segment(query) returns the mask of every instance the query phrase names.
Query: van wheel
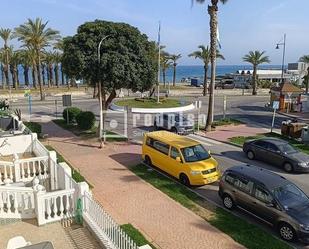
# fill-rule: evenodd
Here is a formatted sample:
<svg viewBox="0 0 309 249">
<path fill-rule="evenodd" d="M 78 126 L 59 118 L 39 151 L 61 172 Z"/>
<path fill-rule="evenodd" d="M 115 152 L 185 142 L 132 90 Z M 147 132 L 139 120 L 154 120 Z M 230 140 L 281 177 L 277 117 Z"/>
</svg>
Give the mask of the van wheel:
<svg viewBox="0 0 309 249">
<path fill-rule="evenodd" d="M 224 194 L 222 199 L 223 201 L 223 203 L 224 207 L 230 210 L 232 210 L 233 209 L 235 205 L 233 200 L 231 196 L 227 194 Z"/>
<path fill-rule="evenodd" d="M 288 225 L 290 224 L 284 223 L 280 223 L 282 224 L 279 224 L 278 230 L 281 238 L 284 240 L 289 241 L 289 242 L 294 241 L 296 237 L 296 233 L 292 226 Z"/>
<path fill-rule="evenodd" d="M 188 179 L 187 175 L 183 174 L 181 174 L 179 178 L 180 182 L 184 185 L 190 187 L 191 186 L 189 178 Z"/>
<path fill-rule="evenodd" d="M 145 164 L 149 165 L 147 166 L 152 166 L 152 162 L 149 156 L 146 155 L 145 158 Z"/>
<path fill-rule="evenodd" d="M 292 173 L 294 169 L 293 170 L 293 166 L 289 163 L 288 162 L 284 163 L 283 167 L 286 172 L 291 173 Z"/>
<path fill-rule="evenodd" d="M 174 127 L 172 127 L 171 129 L 171 133 L 172 132 L 177 134 L 178 133 L 176 128 Z"/>
<path fill-rule="evenodd" d="M 250 150 L 248 150 L 247 153 L 247 158 L 250 160 L 254 160 L 255 156 L 254 152 Z"/>
</svg>

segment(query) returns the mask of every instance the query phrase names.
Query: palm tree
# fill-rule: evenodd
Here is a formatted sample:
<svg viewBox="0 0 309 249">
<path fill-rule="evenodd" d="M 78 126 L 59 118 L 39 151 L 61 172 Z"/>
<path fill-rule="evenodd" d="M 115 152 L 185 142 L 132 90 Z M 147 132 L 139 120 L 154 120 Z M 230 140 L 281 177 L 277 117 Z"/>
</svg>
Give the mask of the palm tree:
<svg viewBox="0 0 309 249">
<path fill-rule="evenodd" d="M 62 65 L 62 61 L 63 47 L 63 40 L 59 40 L 54 46 L 54 48 L 56 51 L 57 52 L 60 54 L 61 58 L 58 59 L 60 59 L 59 62 L 61 65 L 60 64 L 61 78 L 61 84 L 64 85 L 65 83 L 65 78 Z"/>
<path fill-rule="evenodd" d="M 243 57 L 243 61 L 246 62 L 251 63 L 253 66 L 253 73 L 252 82 L 253 88 L 252 95 L 257 95 L 257 69 L 260 64 L 266 63 L 270 63 L 270 60 L 268 56 L 264 56 L 266 52 L 265 51 L 259 52 L 261 51 L 251 51 Z"/>
<path fill-rule="evenodd" d="M 204 65 L 204 75 L 203 92 L 203 96 L 206 96 L 207 92 L 207 83 L 208 71 L 210 60 L 210 51 L 209 46 L 200 45 L 198 48 L 201 49 L 193 52 L 194 53 L 189 54 L 190 57 L 194 57 L 203 61 Z M 224 56 L 221 54 L 220 53 L 218 49 L 216 52 L 216 57 L 221 59 L 225 60 Z M 210 102 L 209 104 L 211 104 Z"/>
<path fill-rule="evenodd" d="M 43 23 L 41 18 L 37 18 L 34 20 L 28 19 L 26 23 L 21 25 L 15 29 L 15 34 L 18 38 L 18 40 L 23 42 L 27 46 L 31 46 L 34 50 L 36 54 L 37 71 L 39 87 L 40 87 L 40 92 L 41 100 L 44 100 L 42 82 L 40 70 L 41 64 L 41 54 L 43 51 L 43 49 L 51 45 L 51 43 L 55 41 L 60 38 L 59 31 L 57 31 L 47 27 L 48 22 Z"/>
<path fill-rule="evenodd" d="M 56 51 L 54 53 L 54 64 L 55 62 L 54 66 L 55 80 L 55 82 L 58 89 L 59 86 L 59 65 L 61 62 L 62 58 L 62 54 L 60 52 Z"/>
<path fill-rule="evenodd" d="M 229 0 L 211 0 L 211 5 L 208 5 L 208 13 L 210 17 L 210 50 L 211 72 L 211 80 L 210 84 L 209 103 L 207 119 L 206 125 L 206 129 L 207 131 L 211 131 L 211 126 L 213 122 L 214 116 L 214 92 L 216 73 L 216 61 L 217 55 L 216 57 L 217 45 L 217 37 L 218 21 L 217 17 L 218 7 L 219 2 L 223 3 L 224 4 Z M 195 2 L 200 3 L 204 3 L 207 1 L 205 0 L 191 0 L 192 5 Z"/>
<path fill-rule="evenodd" d="M 15 88 L 17 90 L 19 86 L 18 71 L 18 66 L 21 62 L 20 56 L 20 52 L 18 51 L 14 51 L 12 46 L 11 48 L 10 46 L 9 50 L 10 58 L 10 71 L 12 75 L 13 88 Z"/>
<path fill-rule="evenodd" d="M 307 75 L 305 77 L 306 93 L 308 93 L 309 83 L 309 55 L 305 55 L 303 56 L 298 60 L 301 62 L 303 62 L 307 64 L 308 66 L 307 71 Z"/>
<path fill-rule="evenodd" d="M 53 52 L 45 52 L 44 55 L 44 62 L 46 63 L 47 71 L 47 75 L 48 87 L 52 86 L 54 85 L 53 74 L 53 70 L 54 56 Z"/>
<path fill-rule="evenodd" d="M 173 86 L 175 86 L 176 80 L 176 72 L 177 60 L 178 60 L 182 57 L 181 54 L 177 54 L 176 56 L 176 54 L 172 54 L 171 56 L 170 54 L 170 59 L 172 60 L 173 64 Z"/>
<path fill-rule="evenodd" d="M 4 72 L 6 80 L 6 85 L 8 86 L 10 85 L 9 78 L 9 70 L 10 72 L 9 65 L 9 47 L 8 43 L 12 38 L 12 33 L 11 29 L 5 29 L 1 28 L 0 31 L 0 37 L 3 39 L 4 43 L 4 47 L 3 47 L 5 55 L 4 59 Z M 3 84 L 3 88 L 5 88 L 5 84 Z"/>
<path fill-rule="evenodd" d="M 162 70 L 163 80 L 164 87 L 166 87 L 166 70 L 171 67 L 172 63 L 170 60 L 170 56 L 167 52 L 163 52 L 165 53 L 162 53 L 161 58 L 161 66 Z"/>
</svg>

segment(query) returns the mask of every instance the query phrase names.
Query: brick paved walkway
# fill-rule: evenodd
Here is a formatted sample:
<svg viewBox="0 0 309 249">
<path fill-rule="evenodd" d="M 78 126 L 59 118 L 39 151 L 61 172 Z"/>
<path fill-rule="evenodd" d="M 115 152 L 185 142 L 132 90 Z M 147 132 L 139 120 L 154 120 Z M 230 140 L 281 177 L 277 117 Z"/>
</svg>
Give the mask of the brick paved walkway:
<svg viewBox="0 0 309 249">
<path fill-rule="evenodd" d="M 94 187 L 94 196 L 116 220 L 120 224 L 131 223 L 143 233 L 147 239 L 159 248 L 170 249 L 204 249 L 208 248 L 217 249 L 232 249 L 243 248 L 229 237 L 212 226 L 189 210 L 177 203 L 161 192 L 139 178 L 124 166 L 136 165 L 140 160 L 140 155 L 141 147 L 137 145 L 119 144 L 111 144 L 101 150 L 96 147 L 97 145 L 88 144 L 73 135 L 69 132 L 62 129 L 50 121 L 49 123 L 43 124 L 43 132 L 49 134 L 49 143 L 61 153 L 74 167 L 78 168 L 81 172 Z"/>
</svg>

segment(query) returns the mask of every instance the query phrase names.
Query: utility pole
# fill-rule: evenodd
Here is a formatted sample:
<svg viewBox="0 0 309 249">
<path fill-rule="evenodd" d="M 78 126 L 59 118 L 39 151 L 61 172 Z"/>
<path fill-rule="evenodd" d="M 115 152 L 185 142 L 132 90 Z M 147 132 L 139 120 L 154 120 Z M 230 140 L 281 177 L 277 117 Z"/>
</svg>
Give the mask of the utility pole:
<svg viewBox="0 0 309 249">
<path fill-rule="evenodd" d="M 161 23 L 162 22 L 159 22 L 158 40 L 158 74 L 157 78 L 158 76 L 157 82 L 158 80 L 157 85 L 157 103 L 161 102 L 160 101 L 160 59 L 161 55 L 160 40 Z"/>
</svg>

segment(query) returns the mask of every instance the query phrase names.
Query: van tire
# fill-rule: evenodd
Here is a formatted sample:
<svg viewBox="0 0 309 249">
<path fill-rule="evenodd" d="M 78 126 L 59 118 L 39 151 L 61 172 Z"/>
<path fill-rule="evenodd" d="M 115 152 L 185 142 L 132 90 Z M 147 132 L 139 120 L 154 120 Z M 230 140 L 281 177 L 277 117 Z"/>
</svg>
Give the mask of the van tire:
<svg viewBox="0 0 309 249">
<path fill-rule="evenodd" d="M 235 206 L 235 204 L 233 198 L 228 194 L 224 194 L 222 198 L 223 204 L 224 207 L 230 210 L 232 210 Z"/>
<path fill-rule="evenodd" d="M 183 173 L 181 173 L 179 177 L 180 182 L 184 185 L 188 187 L 190 187 L 191 186 L 190 181 L 187 175 Z"/>
<path fill-rule="evenodd" d="M 147 155 L 145 157 L 144 163 L 145 161 L 145 164 L 151 167 L 152 166 L 152 162 L 150 157 Z"/>
</svg>

